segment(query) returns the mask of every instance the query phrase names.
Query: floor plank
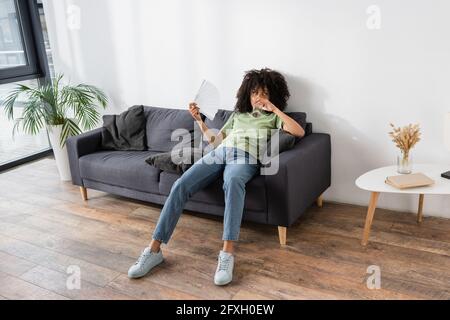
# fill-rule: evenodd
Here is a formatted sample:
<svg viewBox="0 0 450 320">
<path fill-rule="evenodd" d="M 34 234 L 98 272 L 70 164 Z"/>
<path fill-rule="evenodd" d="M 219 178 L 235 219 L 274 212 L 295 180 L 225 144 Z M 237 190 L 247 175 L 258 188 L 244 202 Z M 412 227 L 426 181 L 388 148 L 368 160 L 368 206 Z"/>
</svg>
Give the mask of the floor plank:
<svg viewBox="0 0 450 320">
<path fill-rule="evenodd" d="M 17 260 L 23 261 L 27 263 L 27 270 L 23 270 L 18 269 L 16 275 L 20 275 L 26 271 L 38 265 L 48 268 L 52 270 L 65 273 L 72 266 L 77 266 L 81 271 L 85 280 L 100 286 L 104 286 L 121 274 L 116 271 L 63 254 L 37 246 L 33 244 L 0 235 L 0 258 L 7 253 L 7 256 L 13 257 Z M 8 263 L 8 266 L 14 268 L 19 264 L 15 263 Z"/>
<path fill-rule="evenodd" d="M 118 291 L 123 292 L 129 295 L 138 299 L 149 299 L 153 300 L 158 299 L 169 300 L 167 299 L 176 300 L 197 300 L 201 298 L 189 293 L 188 293 L 160 285 L 146 279 L 142 280 L 134 280 L 130 279 L 125 275 L 121 275 L 111 282 L 108 286 Z"/>
<path fill-rule="evenodd" d="M 66 300 L 67 298 L 63 296 L 50 291 L 13 276 L 8 275 L 4 273 L 0 272 L 0 295 L 6 299 L 13 300 Z"/>
<path fill-rule="evenodd" d="M 69 287 L 67 283 L 71 274 L 63 273 L 48 269 L 41 266 L 37 266 L 22 275 L 20 278 L 28 282 L 71 299 L 91 300 L 95 299 L 104 300 L 115 300 L 113 299 L 124 300 L 133 299 L 132 297 L 108 287 L 101 287 L 83 280 L 84 272 L 80 273 L 81 280 L 80 287 Z"/>
<path fill-rule="evenodd" d="M 37 265 L 28 261 L 12 255 L 10 255 L 0 251 L 0 272 L 13 276 L 19 276 L 32 268 Z"/>
</svg>

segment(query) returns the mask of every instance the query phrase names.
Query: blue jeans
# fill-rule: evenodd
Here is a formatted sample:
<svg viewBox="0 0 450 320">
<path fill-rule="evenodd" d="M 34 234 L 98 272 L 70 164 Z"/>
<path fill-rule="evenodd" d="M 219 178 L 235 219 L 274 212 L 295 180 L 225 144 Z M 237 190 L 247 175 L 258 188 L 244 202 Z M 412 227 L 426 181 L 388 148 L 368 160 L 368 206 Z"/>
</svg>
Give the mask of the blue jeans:
<svg viewBox="0 0 450 320">
<path fill-rule="evenodd" d="M 170 239 L 186 203 L 190 197 L 198 191 L 204 188 L 216 180 L 223 171 L 223 188 L 225 195 L 224 226 L 223 235 L 223 240 L 234 241 L 238 241 L 244 206 L 245 194 L 245 187 L 247 182 L 258 172 L 259 168 L 256 159 L 241 149 L 229 147 L 218 147 L 193 164 L 174 184 L 161 212 L 156 228 L 153 234 L 153 239 L 161 242 L 167 244 Z"/>
</svg>

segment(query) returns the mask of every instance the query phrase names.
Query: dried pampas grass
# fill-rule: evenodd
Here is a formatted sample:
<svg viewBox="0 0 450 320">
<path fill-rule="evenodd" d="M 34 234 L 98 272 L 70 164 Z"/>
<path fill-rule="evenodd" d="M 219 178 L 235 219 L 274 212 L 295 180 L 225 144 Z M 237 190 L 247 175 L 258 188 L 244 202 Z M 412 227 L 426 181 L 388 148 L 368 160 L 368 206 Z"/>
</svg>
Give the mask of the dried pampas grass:
<svg viewBox="0 0 450 320">
<path fill-rule="evenodd" d="M 421 134 L 419 124 L 404 126 L 403 128 L 397 127 L 396 128 L 391 122 L 390 125 L 393 129 L 389 134 L 392 140 L 401 151 L 404 159 L 408 159 L 410 150 L 421 140 L 420 137 Z"/>
</svg>

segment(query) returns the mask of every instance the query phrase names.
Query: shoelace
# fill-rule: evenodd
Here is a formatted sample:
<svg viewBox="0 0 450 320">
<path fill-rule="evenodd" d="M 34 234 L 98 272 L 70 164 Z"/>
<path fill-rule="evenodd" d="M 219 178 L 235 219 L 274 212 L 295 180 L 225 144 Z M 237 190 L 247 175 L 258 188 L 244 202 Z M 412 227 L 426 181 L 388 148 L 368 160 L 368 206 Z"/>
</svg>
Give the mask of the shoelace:
<svg viewBox="0 0 450 320">
<path fill-rule="evenodd" d="M 225 257 L 220 257 L 219 255 L 219 271 L 227 271 L 229 267 L 230 261 L 232 259 Z"/>
<path fill-rule="evenodd" d="M 142 252 L 140 256 L 136 262 L 135 265 L 139 265 L 143 259 L 145 259 L 151 254 L 146 254 L 145 251 L 146 250 L 142 251 Z"/>
</svg>

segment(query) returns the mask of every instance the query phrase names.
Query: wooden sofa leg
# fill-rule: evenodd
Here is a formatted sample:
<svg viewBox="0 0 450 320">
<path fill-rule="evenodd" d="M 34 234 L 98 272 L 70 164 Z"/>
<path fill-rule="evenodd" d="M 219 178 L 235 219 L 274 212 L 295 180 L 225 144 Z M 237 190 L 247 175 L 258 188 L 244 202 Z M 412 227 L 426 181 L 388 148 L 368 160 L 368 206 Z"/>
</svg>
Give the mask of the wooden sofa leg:
<svg viewBox="0 0 450 320">
<path fill-rule="evenodd" d="M 318 207 L 321 208 L 323 207 L 323 195 L 321 195 L 317 198 L 316 202 Z"/>
<path fill-rule="evenodd" d="M 80 187 L 80 191 L 83 201 L 87 201 L 88 200 L 87 193 L 87 189 L 84 187 Z"/>
<path fill-rule="evenodd" d="M 286 245 L 286 239 L 287 231 L 287 227 L 283 227 L 279 226 L 278 228 L 279 236 L 280 245 Z"/>
</svg>

